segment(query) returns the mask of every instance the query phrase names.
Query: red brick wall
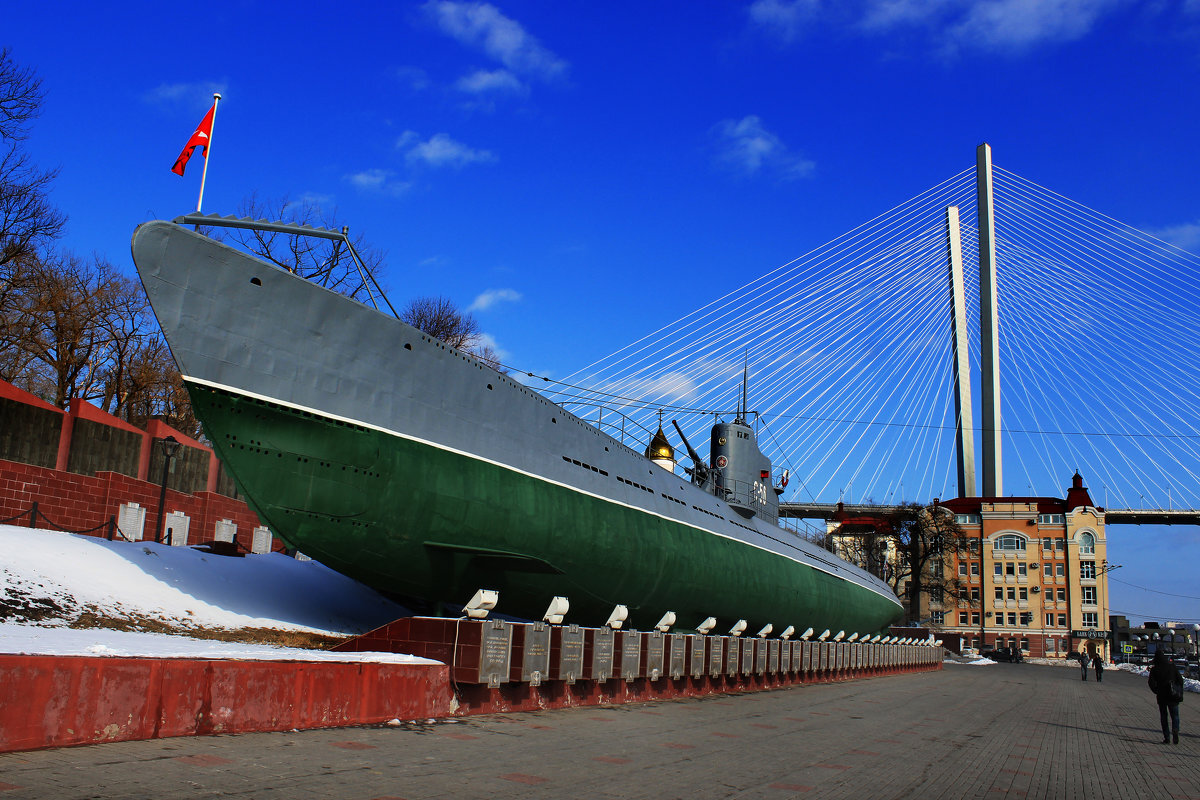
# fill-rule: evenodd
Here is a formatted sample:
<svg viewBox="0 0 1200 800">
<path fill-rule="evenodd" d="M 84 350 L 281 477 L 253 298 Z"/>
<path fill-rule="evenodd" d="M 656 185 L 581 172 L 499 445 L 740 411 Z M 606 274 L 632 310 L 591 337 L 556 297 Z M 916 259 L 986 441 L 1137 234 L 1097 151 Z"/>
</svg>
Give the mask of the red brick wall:
<svg viewBox="0 0 1200 800">
<path fill-rule="evenodd" d="M 10 524 L 28 525 L 28 513 L 33 503 L 37 501 L 39 513 L 54 524 L 49 526 L 39 518 L 38 527 L 56 527 L 77 531 L 105 525 L 124 503 L 135 502 L 146 509 L 144 538 L 153 539 L 157 520 L 160 486 L 113 472 L 101 472 L 93 476 L 81 475 L 0 459 L 0 519 L 26 514 Z M 216 522 L 228 518 L 237 524 L 239 542 L 248 550 L 251 544 L 252 530 L 261 523 L 245 502 L 210 492 L 189 494 L 168 490 L 164 510 L 181 512 L 190 518 L 189 542 L 193 544 L 214 539 Z M 280 552 L 284 549 L 282 542 L 275 538 L 272 549 Z M 105 536 L 106 530 L 101 528 L 90 535 Z"/>
</svg>

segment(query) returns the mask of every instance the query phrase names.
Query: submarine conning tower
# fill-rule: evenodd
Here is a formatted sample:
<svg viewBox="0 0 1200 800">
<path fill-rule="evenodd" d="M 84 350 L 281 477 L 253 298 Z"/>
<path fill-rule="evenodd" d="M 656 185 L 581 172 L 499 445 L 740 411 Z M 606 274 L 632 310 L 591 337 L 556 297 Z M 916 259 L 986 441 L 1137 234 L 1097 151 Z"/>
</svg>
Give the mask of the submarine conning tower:
<svg viewBox="0 0 1200 800">
<path fill-rule="evenodd" d="M 753 428 L 740 416 L 732 422 L 718 422 L 711 429 L 710 466 L 716 495 L 722 498 L 741 515 L 748 518 L 757 514 L 772 522 L 778 517 L 778 496 L 772 484 L 772 463 L 758 448 Z"/>
</svg>

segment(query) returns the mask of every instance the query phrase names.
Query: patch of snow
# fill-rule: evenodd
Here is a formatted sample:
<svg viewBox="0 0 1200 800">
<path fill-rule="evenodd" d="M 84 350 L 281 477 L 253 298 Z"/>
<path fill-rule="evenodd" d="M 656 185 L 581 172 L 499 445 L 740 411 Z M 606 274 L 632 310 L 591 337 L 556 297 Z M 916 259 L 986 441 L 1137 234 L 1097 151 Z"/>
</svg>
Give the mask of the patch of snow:
<svg viewBox="0 0 1200 800">
<path fill-rule="evenodd" d="M 61 532 L 0 525 L 0 653 L 26 654 L 332 661 L 378 661 L 408 663 L 438 663 L 408 655 L 387 653 L 335 653 L 321 650 L 226 642 L 175 635 L 100 628 L 72 628 L 67 625 L 86 611 L 119 620 L 160 622 L 171 628 L 270 629 L 350 637 L 411 613 L 363 585 L 312 561 L 298 561 L 282 554 L 220 556 L 187 547 L 173 547 L 147 542 L 117 542 Z M 39 614 L 22 613 L 32 605 Z"/>
<path fill-rule="evenodd" d="M 1115 668 L 1119 670 L 1128 672 L 1135 675 L 1148 678 L 1150 668 L 1130 663 L 1115 664 Z M 1200 680 L 1196 680 L 1184 677 L 1184 690 L 1189 692 L 1200 693 Z"/>
<path fill-rule="evenodd" d="M 406 614 L 406 610 L 364 586 L 314 561 L 301 561 L 276 553 L 238 557 L 220 556 L 187 547 L 176 547 L 148 542 L 122 542 L 59 532 L 0 525 L 0 597 L 42 597 L 69 611 L 91 610 L 117 617 L 144 617 L 185 625 L 230 628 L 260 627 L 348 635 L 364 632 Z"/>
<path fill-rule="evenodd" d="M 422 664 L 435 664 L 440 662 L 405 654 L 372 652 L 352 652 L 346 653 L 242 643 L 233 643 L 196 639 L 184 636 L 105 629 L 73 629 L 61 626 L 42 626 L 0 623 L 0 651 L 11 654 L 215 659 L 341 662 L 376 662 Z"/>
</svg>

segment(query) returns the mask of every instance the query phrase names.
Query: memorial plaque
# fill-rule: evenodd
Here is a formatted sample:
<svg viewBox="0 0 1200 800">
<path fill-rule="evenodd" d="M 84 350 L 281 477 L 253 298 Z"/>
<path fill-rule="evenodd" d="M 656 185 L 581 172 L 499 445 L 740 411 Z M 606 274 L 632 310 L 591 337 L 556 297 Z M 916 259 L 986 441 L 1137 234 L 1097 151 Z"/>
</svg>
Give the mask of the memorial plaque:
<svg viewBox="0 0 1200 800">
<path fill-rule="evenodd" d="M 559 638 L 559 646 L 557 672 L 557 679 L 570 684 L 583 677 L 584 655 L 584 631 L 576 623 L 568 626 L 558 628 L 556 632 Z"/>
<path fill-rule="evenodd" d="M 507 681 L 509 677 L 513 631 L 512 625 L 502 620 L 484 620 L 480 626 L 479 682 L 487 684 L 489 688 L 498 688 L 502 682 Z"/>
<path fill-rule="evenodd" d="M 739 668 L 742 640 L 737 637 L 724 637 L 726 642 L 726 655 L 725 674 L 729 676 L 735 676 L 739 673 Z"/>
<path fill-rule="evenodd" d="M 792 672 L 792 664 L 793 642 L 786 640 L 782 640 L 780 647 L 780 663 L 779 668 L 781 673 L 787 674 Z"/>
<path fill-rule="evenodd" d="M 537 686 L 549 677 L 551 629 L 547 622 L 541 621 L 521 626 L 524 631 L 524 638 L 522 650 L 522 661 L 520 678 L 522 682 L 526 682 L 533 686 Z"/>
<path fill-rule="evenodd" d="M 863 664 L 862 657 L 863 646 L 856 642 L 853 646 L 853 668 L 857 670 L 862 668 Z"/>
<path fill-rule="evenodd" d="M 846 653 L 847 647 L 845 643 L 839 642 L 835 644 L 835 658 L 834 669 L 838 671 L 844 670 L 846 666 Z"/>
<path fill-rule="evenodd" d="M 747 638 L 741 640 L 741 674 L 745 675 L 749 675 L 754 672 L 755 664 L 755 640 L 751 638 Z"/>
<path fill-rule="evenodd" d="M 668 655 L 667 660 L 669 677 L 677 679 L 685 676 L 687 658 L 689 647 L 688 637 L 683 634 L 668 634 Z"/>
<path fill-rule="evenodd" d="M 708 653 L 709 657 L 708 672 L 711 678 L 716 678 L 720 676 L 724 673 L 726 666 L 725 654 L 726 652 L 726 641 L 727 637 L 721 636 L 714 636 L 710 637 L 705 637 L 708 641 Z"/>
<path fill-rule="evenodd" d="M 590 670 L 587 676 L 592 680 L 599 681 L 607 681 L 613 677 L 615 637 L 615 631 L 607 626 L 597 629 L 588 629 L 585 633 L 585 649 L 590 649 L 590 653 L 585 653 L 585 665 Z"/>
<path fill-rule="evenodd" d="M 768 652 L 766 669 L 768 674 L 777 674 L 780 670 L 780 640 L 773 639 L 768 641 Z"/>
<path fill-rule="evenodd" d="M 819 662 L 818 667 L 820 671 L 825 672 L 831 670 L 830 653 L 830 648 L 829 643 L 823 642 L 818 643 L 818 648 L 820 652 L 819 657 Z"/>
<path fill-rule="evenodd" d="M 642 634 L 635 630 L 621 631 L 621 676 L 626 682 L 630 682 L 637 678 L 642 677 L 641 668 Z"/>
<path fill-rule="evenodd" d="M 692 634 L 688 636 L 690 656 L 689 657 L 689 674 L 694 678 L 699 678 L 703 676 L 707 665 L 706 660 L 706 637 L 698 634 Z"/>
<path fill-rule="evenodd" d="M 804 672 L 809 673 L 814 671 L 813 653 L 812 642 L 808 641 L 803 641 L 801 645 L 802 661 L 801 665 Z"/>
<path fill-rule="evenodd" d="M 662 675 L 662 664 L 666 655 L 667 636 L 661 631 L 648 631 L 644 637 L 643 648 L 646 648 L 646 663 L 642 664 L 642 675 L 651 680 L 658 680 Z"/>
<path fill-rule="evenodd" d="M 765 674 L 768 661 L 768 640 L 764 639 L 758 639 L 755 643 L 756 652 L 755 665 L 755 674 L 761 675 Z"/>
</svg>

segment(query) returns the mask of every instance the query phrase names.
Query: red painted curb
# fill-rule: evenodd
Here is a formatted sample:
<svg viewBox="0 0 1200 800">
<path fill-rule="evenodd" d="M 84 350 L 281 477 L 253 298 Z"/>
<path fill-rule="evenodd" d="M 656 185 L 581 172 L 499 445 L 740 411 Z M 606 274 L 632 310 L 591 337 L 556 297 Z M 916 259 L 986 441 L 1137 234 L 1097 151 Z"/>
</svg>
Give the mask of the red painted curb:
<svg viewBox="0 0 1200 800">
<path fill-rule="evenodd" d="M 177 736 L 319 728 L 449 716 L 453 705 L 447 666 L 365 662 L 304 662 L 0 655 L 0 752 Z"/>
</svg>

